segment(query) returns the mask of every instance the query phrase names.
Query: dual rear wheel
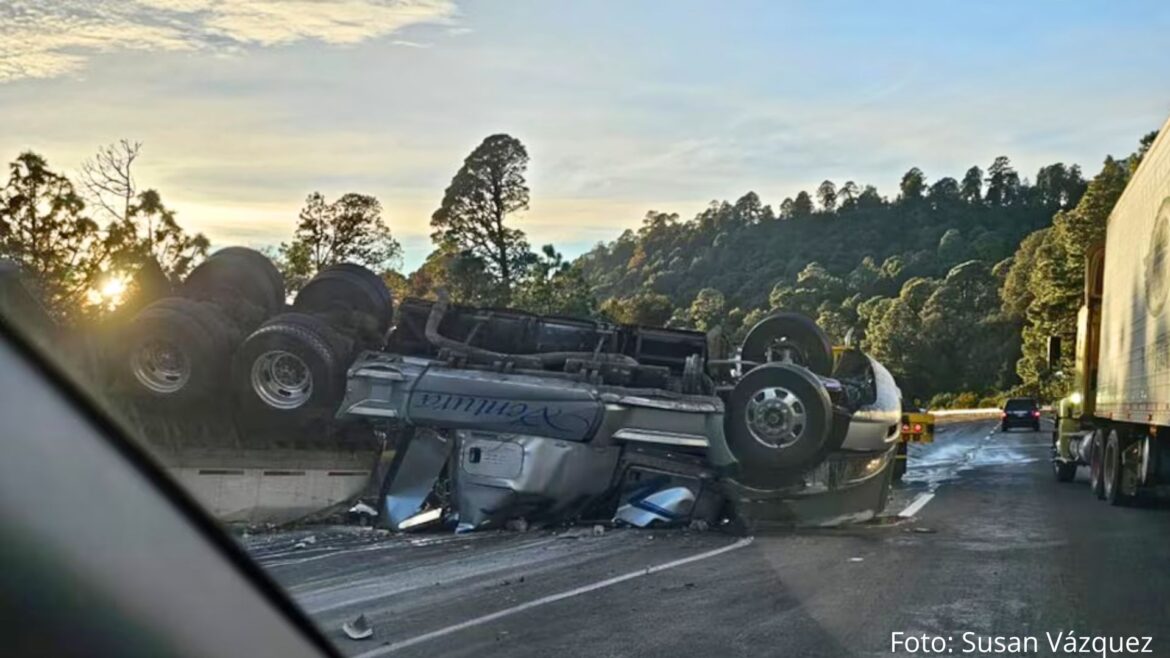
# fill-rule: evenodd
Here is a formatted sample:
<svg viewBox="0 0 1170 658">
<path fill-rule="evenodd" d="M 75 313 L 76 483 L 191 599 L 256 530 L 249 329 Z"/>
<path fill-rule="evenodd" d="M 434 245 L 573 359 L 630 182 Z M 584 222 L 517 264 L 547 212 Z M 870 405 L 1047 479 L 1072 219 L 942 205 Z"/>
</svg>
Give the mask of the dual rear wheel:
<svg viewBox="0 0 1170 658">
<path fill-rule="evenodd" d="M 1115 506 L 1127 505 L 1136 497 L 1139 478 L 1135 460 L 1126 456 L 1134 442 L 1124 431 L 1114 428 L 1095 430 L 1091 440 L 1090 457 L 1090 486 L 1093 493 L 1098 499 L 1104 500 Z"/>
</svg>

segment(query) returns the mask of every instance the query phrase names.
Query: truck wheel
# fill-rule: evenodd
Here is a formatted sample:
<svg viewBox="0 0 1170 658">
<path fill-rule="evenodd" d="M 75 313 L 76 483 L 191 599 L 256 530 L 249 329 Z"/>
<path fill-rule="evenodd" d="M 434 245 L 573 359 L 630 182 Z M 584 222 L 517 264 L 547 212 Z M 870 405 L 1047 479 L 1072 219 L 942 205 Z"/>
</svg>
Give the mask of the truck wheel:
<svg viewBox="0 0 1170 658">
<path fill-rule="evenodd" d="M 1104 499 L 1104 493 L 1103 458 L 1104 448 L 1102 434 L 1102 430 L 1098 430 L 1093 431 L 1090 447 L 1090 487 L 1094 496 L 1099 499 Z"/>
<path fill-rule="evenodd" d="M 389 327 L 393 314 L 393 301 L 392 296 L 384 281 L 369 269 L 356 264 L 342 263 L 325 268 L 306 284 L 297 295 L 293 306 L 296 311 L 307 313 L 327 313 L 334 310 L 352 311 L 365 313 L 376 321 L 379 335 L 384 334 Z"/>
<path fill-rule="evenodd" d="M 1058 482 L 1071 482 L 1075 477 L 1077 465 L 1073 463 L 1056 460 L 1052 461 L 1054 476 Z"/>
<path fill-rule="evenodd" d="M 190 300 L 167 298 L 150 305 L 138 314 L 130 324 L 121 353 L 123 367 L 127 368 L 129 389 L 138 395 L 178 402 L 183 402 L 203 397 L 215 389 L 222 377 L 224 366 L 228 363 L 232 341 L 231 329 L 224 320 L 213 315 L 210 309 Z"/>
<path fill-rule="evenodd" d="M 1112 430 L 1109 434 L 1105 447 L 1103 458 L 1103 483 L 1104 497 L 1111 506 L 1122 506 L 1128 504 L 1130 496 L 1123 491 L 1123 479 L 1122 446 L 1121 439 L 1117 430 Z"/>
<path fill-rule="evenodd" d="M 184 296 L 200 299 L 217 300 L 241 298 L 263 310 L 266 317 L 278 312 L 284 305 L 284 290 L 283 279 L 272 261 L 258 251 L 242 247 L 228 247 L 215 252 L 193 270 L 184 282 L 180 290 Z"/>
<path fill-rule="evenodd" d="M 750 329 L 741 346 L 741 359 L 761 364 L 774 362 L 791 363 L 805 367 L 818 375 L 829 376 L 833 368 L 832 343 L 827 335 L 811 318 L 795 313 L 780 313 L 764 319 Z"/>
<path fill-rule="evenodd" d="M 308 418 L 335 412 L 343 393 L 351 349 L 327 324 L 316 317 L 299 313 L 285 313 L 269 319 L 246 339 L 234 359 L 234 377 L 243 418 L 249 424 L 277 424 L 298 423 Z"/>
<path fill-rule="evenodd" d="M 754 368 L 741 378 L 731 393 L 725 423 L 725 432 L 729 449 L 747 473 L 759 475 L 795 475 L 824 459 L 831 427 L 832 409 L 827 391 L 814 374 L 800 366 L 775 363 Z"/>
</svg>

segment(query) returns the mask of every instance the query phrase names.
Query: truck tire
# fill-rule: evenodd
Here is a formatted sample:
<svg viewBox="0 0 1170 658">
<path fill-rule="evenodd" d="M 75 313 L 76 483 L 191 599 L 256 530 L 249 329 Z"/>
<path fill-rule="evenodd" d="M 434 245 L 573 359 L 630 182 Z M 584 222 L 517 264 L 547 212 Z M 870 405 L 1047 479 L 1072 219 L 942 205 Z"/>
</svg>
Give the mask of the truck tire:
<svg viewBox="0 0 1170 658">
<path fill-rule="evenodd" d="M 1093 431 L 1090 446 L 1090 488 L 1093 495 L 1099 499 L 1104 499 L 1103 472 L 1103 457 L 1104 449 L 1103 430 L 1099 429 Z"/>
<path fill-rule="evenodd" d="M 213 301 L 241 299 L 262 310 L 265 317 L 275 314 L 284 306 L 284 286 L 282 277 L 272 261 L 258 251 L 242 247 L 228 247 L 215 252 L 193 270 L 184 282 L 180 290 L 182 296 Z"/>
<path fill-rule="evenodd" d="M 779 313 L 764 319 L 750 329 L 741 346 L 741 359 L 759 364 L 775 362 L 794 363 L 807 368 L 818 375 L 829 376 L 833 368 L 833 357 L 832 344 L 826 333 L 812 319 L 797 313 Z"/>
<path fill-rule="evenodd" d="M 1111 506 L 1123 506 L 1128 504 L 1131 496 L 1123 490 L 1123 463 L 1122 454 L 1124 447 L 1121 437 L 1117 430 L 1112 430 L 1107 437 L 1102 463 L 1103 467 L 1103 488 L 1104 498 Z"/>
<path fill-rule="evenodd" d="M 814 374 L 804 367 L 789 364 L 773 363 L 754 368 L 741 378 L 730 395 L 725 424 L 727 446 L 746 474 L 759 476 L 772 474 L 783 477 L 796 475 L 823 460 L 828 450 L 832 423 L 832 407 L 828 392 Z"/>
<path fill-rule="evenodd" d="M 1077 466 L 1075 463 L 1062 461 L 1054 459 L 1052 462 L 1054 475 L 1055 479 L 1059 482 L 1070 482 L 1074 480 L 1076 474 Z"/>
<path fill-rule="evenodd" d="M 311 315 L 293 312 L 275 316 L 264 323 L 246 339 L 234 357 L 233 374 L 242 419 L 250 426 L 276 425 L 282 427 L 325 415 L 333 416 L 344 392 L 346 370 L 351 358 L 352 347 L 324 321 Z"/>
<path fill-rule="evenodd" d="M 230 358 L 231 350 L 239 338 L 233 327 L 209 305 L 182 298 L 165 298 L 152 304 L 138 313 L 128 327 L 123 348 L 114 352 L 119 355 L 117 369 L 125 368 L 127 388 L 132 394 L 179 403 L 188 402 L 206 397 L 218 387 Z"/>
<path fill-rule="evenodd" d="M 338 310 L 365 313 L 376 321 L 378 334 L 383 334 L 387 331 L 393 316 L 393 298 L 384 281 L 371 270 L 356 264 L 343 263 L 323 269 L 299 291 L 293 305 L 294 310 L 305 313 L 323 314 Z"/>
</svg>

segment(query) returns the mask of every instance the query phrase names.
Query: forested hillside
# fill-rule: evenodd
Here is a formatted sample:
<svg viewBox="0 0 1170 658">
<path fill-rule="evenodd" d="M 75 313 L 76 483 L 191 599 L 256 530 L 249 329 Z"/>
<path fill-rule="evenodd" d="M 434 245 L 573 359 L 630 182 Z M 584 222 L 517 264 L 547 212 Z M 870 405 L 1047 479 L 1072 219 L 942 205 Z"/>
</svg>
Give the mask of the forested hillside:
<svg viewBox="0 0 1170 658">
<path fill-rule="evenodd" d="M 1105 221 L 1154 134 L 1145 136 L 1133 156 L 1106 159 L 1099 173 L 1087 182 L 1078 167 L 1057 163 L 1041 168 L 1030 181 L 1015 170 L 1007 157 L 997 158 L 985 171 L 973 166 L 960 177 L 931 180 L 918 167 L 906 172 L 893 199 L 871 186 L 827 181 L 772 208 L 750 191 L 734 202 L 714 202 L 688 221 L 666 212 L 648 212 L 641 226 L 569 262 L 551 244 L 532 250 L 524 233 L 509 222 L 514 214 L 528 208 L 527 151 L 517 138 L 502 133 L 488 137 L 461 163 L 432 216 L 433 250 L 419 269 L 409 275 L 395 270 L 401 251 L 376 197 L 351 191 L 332 201 L 312 192 L 298 218 L 290 218 L 292 239 L 271 250 L 291 291 L 326 265 L 353 261 L 378 271 L 397 296 L 435 296 L 442 287 L 458 302 L 490 306 L 512 306 L 537 313 L 604 317 L 613 321 L 715 330 L 727 346 L 736 344 L 747 329 L 774 310 L 800 311 L 814 318 L 839 342 L 851 329 L 864 347 L 892 370 L 907 396 L 945 405 L 985 404 L 1012 390 L 1052 399 L 1067 392 L 1072 354 L 1068 348 L 1061 368 L 1049 371 L 1045 357 L 1046 338 L 1057 334 L 1073 345 L 1086 248 L 1104 236 Z M 103 150 L 81 168 L 80 188 L 35 153 L 22 153 L 9 166 L 9 180 L 0 190 L 0 257 L 14 259 L 36 282 L 42 303 L 65 325 L 98 320 L 114 312 L 131 313 L 150 295 L 178 280 L 213 247 L 201 234 L 186 232 L 155 189 L 138 190 L 131 171 L 141 144 L 124 140 Z"/>
<path fill-rule="evenodd" d="M 974 166 L 959 178 L 945 177 L 932 181 L 917 167 L 905 173 L 896 196 L 887 199 L 871 186 L 826 181 L 812 194 L 802 192 L 773 210 L 750 191 L 735 202 L 715 202 L 690 220 L 662 212 L 648 212 L 641 226 L 583 255 L 577 263 L 609 316 L 622 321 L 662 321 L 709 330 L 717 327 L 733 341 L 772 310 L 798 310 L 815 318 L 838 341 L 852 328 L 864 346 L 893 370 L 908 397 L 939 397 L 935 402 L 972 404 L 1017 387 L 1055 395 L 1059 386 L 1041 364 L 1044 341 L 1050 333 L 1068 333 L 1075 324 L 1084 246 L 1103 233 L 1104 220 L 1135 161 L 1106 160 L 1102 173 L 1087 184 L 1078 166 L 1058 163 L 1040 168 L 1032 181 L 1015 171 L 1007 157 L 998 157 L 985 172 Z"/>
</svg>

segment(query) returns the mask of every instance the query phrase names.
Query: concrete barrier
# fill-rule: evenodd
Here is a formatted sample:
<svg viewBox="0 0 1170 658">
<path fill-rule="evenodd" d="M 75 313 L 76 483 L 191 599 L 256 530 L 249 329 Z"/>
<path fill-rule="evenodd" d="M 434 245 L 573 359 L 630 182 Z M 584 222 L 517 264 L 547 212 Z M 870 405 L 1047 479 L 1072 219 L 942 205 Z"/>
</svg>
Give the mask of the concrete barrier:
<svg viewBox="0 0 1170 658">
<path fill-rule="evenodd" d="M 1000 418 L 1002 411 L 998 408 L 981 408 L 977 409 L 956 409 L 934 410 L 929 412 L 936 418 L 936 425 L 943 425 L 952 423 L 976 420 L 992 419 L 996 419 Z"/>
<path fill-rule="evenodd" d="M 306 450 L 274 449 L 262 450 L 186 449 L 161 455 L 163 463 L 175 479 L 217 519 L 230 523 L 288 523 L 346 504 L 368 489 L 378 461 L 380 450 Z"/>
</svg>

